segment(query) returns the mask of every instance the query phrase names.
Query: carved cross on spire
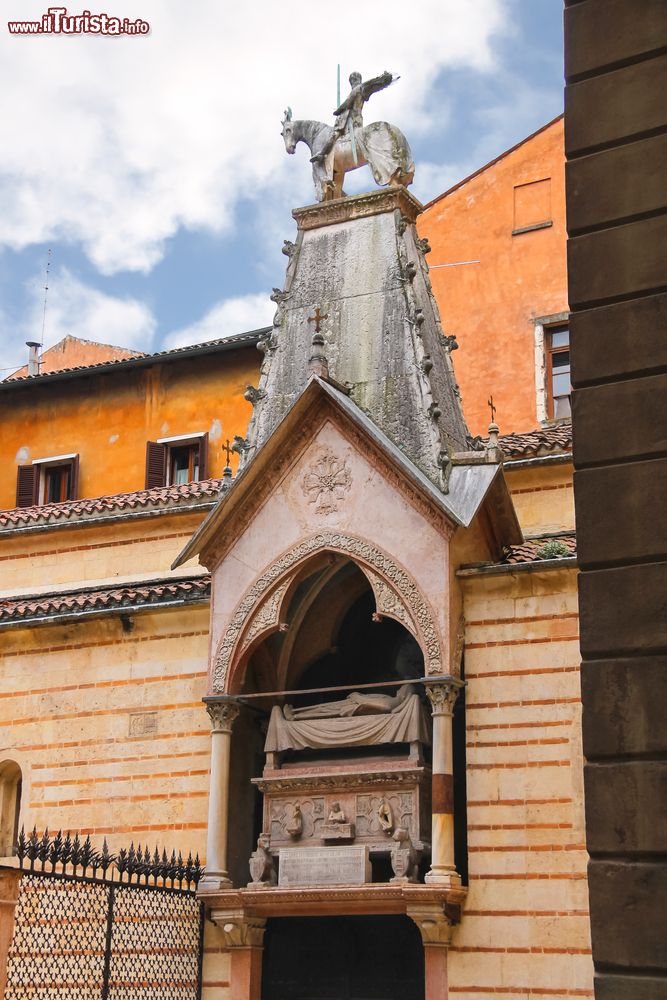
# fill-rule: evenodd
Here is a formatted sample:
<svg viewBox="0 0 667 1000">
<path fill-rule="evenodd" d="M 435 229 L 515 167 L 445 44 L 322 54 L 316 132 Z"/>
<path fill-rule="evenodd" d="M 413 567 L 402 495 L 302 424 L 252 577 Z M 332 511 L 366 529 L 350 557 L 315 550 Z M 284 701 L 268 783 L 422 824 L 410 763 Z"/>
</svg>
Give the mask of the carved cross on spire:
<svg viewBox="0 0 667 1000">
<path fill-rule="evenodd" d="M 315 332 L 318 333 L 320 332 L 320 323 L 328 318 L 328 314 L 321 314 L 320 306 L 317 306 L 315 310 L 314 315 L 308 318 L 308 322 L 315 322 Z"/>
<path fill-rule="evenodd" d="M 491 422 L 495 424 L 495 419 L 496 407 L 493 401 L 492 394 L 487 402 L 491 412 Z"/>
<path fill-rule="evenodd" d="M 226 465 L 230 466 L 232 450 L 229 439 L 227 439 L 225 444 L 222 446 L 221 450 L 225 452 L 226 456 Z"/>
</svg>

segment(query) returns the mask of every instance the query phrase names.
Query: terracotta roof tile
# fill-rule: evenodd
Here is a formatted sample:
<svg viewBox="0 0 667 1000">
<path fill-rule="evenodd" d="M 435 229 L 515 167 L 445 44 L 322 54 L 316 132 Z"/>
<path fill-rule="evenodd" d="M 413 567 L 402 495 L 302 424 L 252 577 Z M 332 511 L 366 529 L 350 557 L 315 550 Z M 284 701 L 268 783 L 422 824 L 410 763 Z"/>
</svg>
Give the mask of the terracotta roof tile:
<svg viewBox="0 0 667 1000">
<path fill-rule="evenodd" d="M 95 498 L 78 500 L 0 511 L 0 529 L 36 524 L 54 524 L 70 521 L 77 521 L 93 516 L 140 509 L 186 506 L 194 501 L 204 504 L 209 500 L 215 502 L 223 489 L 227 489 L 227 482 L 220 479 L 208 479 L 199 482 L 112 495 Z"/>
<path fill-rule="evenodd" d="M 523 433 L 514 433 L 500 436 L 499 443 L 502 450 L 510 459 L 568 452 L 572 450 L 572 426 L 570 421 L 565 421 L 547 426 Z"/>
<path fill-rule="evenodd" d="M 574 532 L 566 532 L 561 534 L 531 538 L 526 539 L 522 545 L 512 546 L 508 554 L 503 558 L 502 563 L 508 564 L 532 563 L 549 559 L 570 557 L 576 555 L 576 536 Z"/>
<path fill-rule="evenodd" d="M 255 345 L 262 334 L 271 328 L 260 328 L 260 329 L 200 343 L 147 354 L 135 351 L 131 356 L 71 367 L 60 368 L 56 371 L 45 371 L 33 376 L 20 376 L 15 372 L 0 383 L 0 387 L 9 389 L 15 386 L 38 381 L 52 380 L 63 375 L 84 373 L 89 371 L 93 373 L 101 369 L 107 371 L 119 366 L 133 366 L 177 358 L 181 355 L 208 353 L 229 348 L 249 346 Z"/>
<path fill-rule="evenodd" d="M 0 625 L 55 616 L 76 616 L 92 612 L 102 612 L 162 604 L 173 601 L 188 603 L 207 600 L 210 595 L 210 575 L 202 575 L 197 577 L 168 579 L 129 586 L 112 586 L 25 598 L 0 600 Z"/>
</svg>

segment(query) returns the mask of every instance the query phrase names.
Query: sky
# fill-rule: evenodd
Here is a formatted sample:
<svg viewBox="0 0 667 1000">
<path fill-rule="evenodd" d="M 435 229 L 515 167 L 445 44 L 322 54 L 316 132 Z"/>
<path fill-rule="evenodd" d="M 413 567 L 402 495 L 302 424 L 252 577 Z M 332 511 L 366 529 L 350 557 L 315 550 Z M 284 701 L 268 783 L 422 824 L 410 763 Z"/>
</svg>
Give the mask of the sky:
<svg viewBox="0 0 667 1000">
<path fill-rule="evenodd" d="M 314 0 L 254 0 L 253 4 L 214 0 L 105 0 L 106 14 L 149 23 L 148 33 L 121 37 L 88 33 L 11 35 L 7 21 L 41 19 L 49 5 L 31 0 L 0 0 L 0 87 L 5 99 L 0 124 L 0 378 L 26 361 L 25 340 L 43 341 L 46 349 L 67 334 L 144 351 L 158 351 L 254 329 L 270 323 L 276 306 L 268 299 L 274 285 L 282 288 L 287 261 L 281 252 L 283 240 L 296 236 L 291 208 L 314 202 L 308 149 L 302 144 L 288 157 L 280 133 L 284 108 L 291 106 L 294 117 L 333 122 L 338 63 L 343 94 L 349 73 L 358 69 L 367 79 L 389 69 L 401 78 L 365 105 L 365 121 L 388 120 L 406 134 L 417 166 L 411 191 L 425 203 L 559 114 L 563 106 L 562 0 L 433 0 L 364 0 L 336 7 Z M 349 195 L 375 187 L 367 167 L 347 176 L 345 188 Z M 68 15 L 101 11 L 92 1 L 67 8 Z"/>
</svg>

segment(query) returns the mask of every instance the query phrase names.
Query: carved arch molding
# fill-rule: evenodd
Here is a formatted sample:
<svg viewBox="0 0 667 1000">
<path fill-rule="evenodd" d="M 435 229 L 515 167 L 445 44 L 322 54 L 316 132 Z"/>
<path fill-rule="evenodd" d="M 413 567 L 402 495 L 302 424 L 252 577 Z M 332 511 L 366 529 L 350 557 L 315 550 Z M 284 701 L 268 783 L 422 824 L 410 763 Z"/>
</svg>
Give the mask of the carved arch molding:
<svg viewBox="0 0 667 1000">
<path fill-rule="evenodd" d="M 360 538 L 343 533 L 322 531 L 303 541 L 285 553 L 263 572 L 247 592 L 237 607 L 216 651 L 212 673 L 212 693 L 219 694 L 228 692 L 233 668 L 253 642 L 279 627 L 283 600 L 302 562 L 318 551 L 329 550 L 349 556 L 366 575 L 373 590 L 378 614 L 396 619 L 410 631 L 423 649 L 426 675 L 442 674 L 442 660 L 440 640 L 432 608 L 413 579 L 381 549 Z"/>
</svg>

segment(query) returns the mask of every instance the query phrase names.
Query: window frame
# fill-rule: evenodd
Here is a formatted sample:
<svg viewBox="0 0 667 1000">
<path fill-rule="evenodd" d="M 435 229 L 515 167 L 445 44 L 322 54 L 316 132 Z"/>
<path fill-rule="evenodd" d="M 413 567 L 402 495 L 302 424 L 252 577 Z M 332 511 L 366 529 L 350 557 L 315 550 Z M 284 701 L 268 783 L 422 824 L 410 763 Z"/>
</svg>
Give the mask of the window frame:
<svg viewBox="0 0 667 1000">
<path fill-rule="evenodd" d="M 208 475 L 208 432 L 192 432 L 185 434 L 161 438 L 147 442 L 146 471 L 145 489 L 163 488 L 175 485 L 187 485 L 173 483 L 173 461 L 172 454 L 175 450 L 188 447 L 193 451 L 195 446 L 199 448 L 198 457 L 198 473 L 197 478 L 188 478 L 188 483 L 204 481 Z M 158 449 L 162 451 L 162 468 L 158 478 L 156 467 L 159 463 L 159 457 L 160 453 Z"/>
<path fill-rule="evenodd" d="M 567 398 L 571 400 L 571 383 L 570 392 L 565 395 L 555 395 L 553 390 L 554 366 L 554 358 L 561 354 L 567 353 L 569 358 L 571 350 L 569 322 L 551 324 L 544 327 L 545 345 L 545 359 L 547 415 L 549 420 L 571 419 L 571 401 L 569 407 L 569 413 L 561 416 L 556 416 L 556 400 Z M 567 346 L 554 347 L 552 343 L 553 334 L 568 331 Z"/>
<path fill-rule="evenodd" d="M 556 313 L 534 317 L 534 360 L 537 422 L 540 424 L 558 419 L 558 420 L 567 418 L 553 418 L 553 400 L 551 390 L 548 350 L 550 333 L 556 328 L 569 326 L 570 320 L 570 313 L 566 310 Z"/>
</svg>

